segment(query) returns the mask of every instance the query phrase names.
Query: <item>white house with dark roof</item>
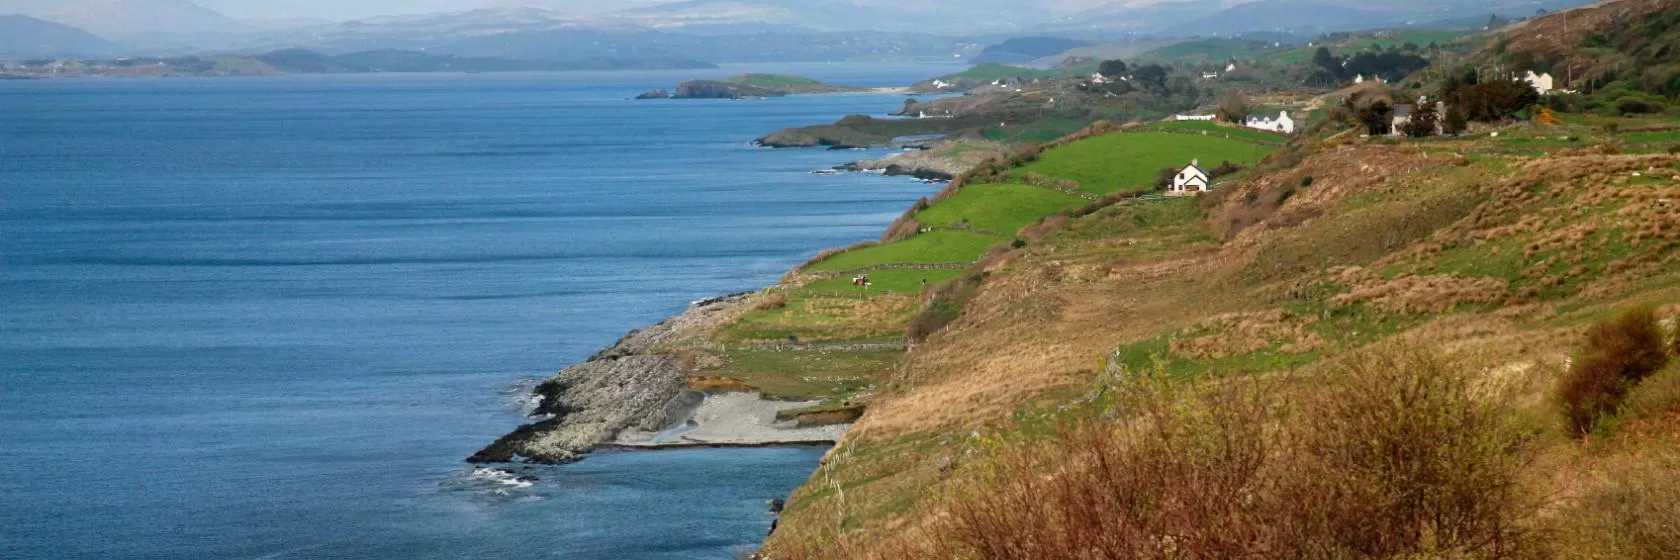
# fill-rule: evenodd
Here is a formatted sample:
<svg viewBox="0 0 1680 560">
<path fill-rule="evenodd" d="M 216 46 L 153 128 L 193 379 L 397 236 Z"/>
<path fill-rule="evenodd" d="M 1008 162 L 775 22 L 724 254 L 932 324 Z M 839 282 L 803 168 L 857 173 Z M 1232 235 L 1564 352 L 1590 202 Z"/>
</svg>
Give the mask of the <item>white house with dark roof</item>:
<svg viewBox="0 0 1680 560">
<path fill-rule="evenodd" d="M 1286 134 L 1292 134 L 1295 130 L 1295 123 L 1286 111 L 1281 111 L 1276 119 L 1268 117 L 1252 117 L 1245 122 L 1244 126 L 1255 129 Z"/>
<path fill-rule="evenodd" d="M 1193 160 L 1191 164 L 1177 173 L 1168 189 L 1167 196 L 1197 196 L 1211 190 L 1211 174 L 1199 166 L 1199 160 Z"/>
</svg>

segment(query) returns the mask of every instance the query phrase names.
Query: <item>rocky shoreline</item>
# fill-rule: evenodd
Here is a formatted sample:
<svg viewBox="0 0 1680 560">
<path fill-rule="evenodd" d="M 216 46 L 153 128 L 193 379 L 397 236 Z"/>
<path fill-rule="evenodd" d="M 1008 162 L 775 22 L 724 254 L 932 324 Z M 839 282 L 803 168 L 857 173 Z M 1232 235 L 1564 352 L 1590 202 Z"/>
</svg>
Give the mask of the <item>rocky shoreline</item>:
<svg viewBox="0 0 1680 560">
<path fill-rule="evenodd" d="M 568 367 L 532 390 L 539 404 L 530 416 L 537 421 L 522 425 L 466 459 L 470 464 L 522 462 L 559 464 L 575 461 L 598 448 L 649 449 L 717 446 L 734 447 L 804 446 L 836 441 L 848 426 L 799 427 L 796 422 L 777 421 L 779 411 L 815 404 L 768 401 L 755 394 L 737 393 L 710 395 L 689 389 L 689 380 L 695 368 L 675 352 L 682 344 L 742 314 L 749 294 L 738 294 L 695 302 L 687 311 L 649 328 L 631 333 L 584 362 Z"/>
</svg>

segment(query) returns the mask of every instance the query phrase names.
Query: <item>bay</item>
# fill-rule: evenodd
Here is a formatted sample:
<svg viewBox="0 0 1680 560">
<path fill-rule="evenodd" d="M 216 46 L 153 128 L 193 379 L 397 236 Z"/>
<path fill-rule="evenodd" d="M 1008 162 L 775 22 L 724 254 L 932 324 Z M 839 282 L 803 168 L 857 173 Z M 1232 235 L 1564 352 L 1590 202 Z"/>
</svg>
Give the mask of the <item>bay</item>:
<svg viewBox="0 0 1680 560">
<path fill-rule="evenodd" d="M 575 465 L 533 468 L 530 486 L 475 473 L 461 459 L 517 424 L 531 382 L 701 298 L 762 287 L 820 249 L 872 238 L 911 201 L 935 188 L 899 178 L 807 173 L 875 153 L 758 149 L 749 140 L 780 128 L 892 110 L 903 98 L 876 94 L 804 96 L 758 101 L 630 101 L 629 96 L 689 78 L 762 71 L 802 74 L 852 86 L 902 85 L 950 71 L 946 65 L 832 65 L 726 68 L 707 72 L 326 76 L 220 79 L 0 82 L 0 558 L 736 558 L 756 545 L 770 526 L 765 501 L 783 496 L 810 476 L 821 451 L 788 449 L 599 454 Z"/>
</svg>

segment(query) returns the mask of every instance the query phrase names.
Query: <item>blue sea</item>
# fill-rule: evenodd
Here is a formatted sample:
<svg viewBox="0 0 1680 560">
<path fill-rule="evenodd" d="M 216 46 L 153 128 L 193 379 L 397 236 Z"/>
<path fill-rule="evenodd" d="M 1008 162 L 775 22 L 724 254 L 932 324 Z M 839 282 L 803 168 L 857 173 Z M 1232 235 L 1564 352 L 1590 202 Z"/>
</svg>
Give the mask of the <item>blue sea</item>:
<svg viewBox="0 0 1680 560">
<path fill-rule="evenodd" d="M 736 67 L 698 72 L 309 76 L 265 78 L 0 82 L 0 558 L 404 558 L 729 559 L 750 552 L 771 526 L 766 501 L 784 496 L 810 476 L 822 452 L 806 448 L 598 454 L 570 466 L 529 468 L 530 483 L 477 473 L 461 460 L 519 423 L 531 383 L 700 298 L 763 287 L 818 250 L 876 236 L 909 202 L 937 188 L 901 178 L 807 173 L 877 153 L 757 149 L 748 141 L 776 129 L 896 109 L 902 97 L 878 94 L 791 97 L 760 101 L 629 101 L 629 96 L 686 79 L 755 71 L 798 73 L 850 85 L 904 85 L 952 70 L 946 65 Z"/>
</svg>

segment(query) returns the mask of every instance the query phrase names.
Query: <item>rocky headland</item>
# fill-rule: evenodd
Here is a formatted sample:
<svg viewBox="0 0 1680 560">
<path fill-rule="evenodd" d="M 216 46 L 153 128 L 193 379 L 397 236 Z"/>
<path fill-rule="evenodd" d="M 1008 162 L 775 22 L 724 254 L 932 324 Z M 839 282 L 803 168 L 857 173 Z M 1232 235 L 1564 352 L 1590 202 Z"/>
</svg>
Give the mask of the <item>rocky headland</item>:
<svg viewBox="0 0 1680 560">
<path fill-rule="evenodd" d="M 722 80 L 692 80 L 678 84 L 674 93 L 665 89 L 658 89 L 639 95 L 636 99 L 755 99 L 802 94 L 848 93 L 874 91 L 870 89 L 837 86 L 804 77 L 767 74 L 746 74 Z"/>
<path fill-rule="evenodd" d="M 743 447 L 831 443 L 843 435 L 847 426 L 842 423 L 813 423 L 797 416 L 784 420 L 784 413 L 811 407 L 820 403 L 766 400 L 744 384 L 721 384 L 715 379 L 697 375 L 698 367 L 685 350 L 700 343 L 716 328 L 739 319 L 751 297 L 747 293 L 696 302 L 685 312 L 649 328 L 631 333 L 582 363 L 570 366 L 537 386 L 533 391 L 538 403 L 531 416 L 535 421 L 521 426 L 466 459 L 472 463 L 503 463 L 510 462 L 569 463 L 600 447 L 650 449 L 715 446 Z"/>
</svg>

